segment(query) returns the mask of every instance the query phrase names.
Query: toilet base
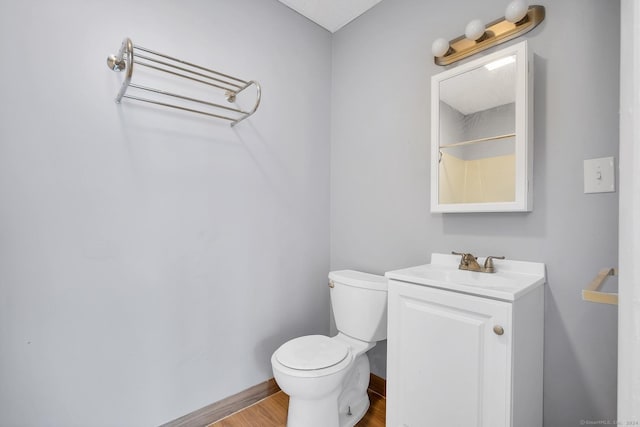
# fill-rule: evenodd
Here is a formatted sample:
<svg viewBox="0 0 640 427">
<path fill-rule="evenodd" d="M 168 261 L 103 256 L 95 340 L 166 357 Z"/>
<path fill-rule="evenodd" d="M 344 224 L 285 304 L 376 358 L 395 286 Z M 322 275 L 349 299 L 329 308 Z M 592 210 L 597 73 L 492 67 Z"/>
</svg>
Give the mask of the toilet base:
<svg viewBox="0 0 640 427">
<path fill-rule="evenodd" d="M 339 388 L 330 394 L 319 400 L 309 400 L 290 396 L 289 403 L 287 421 L 287 427 L 320 427 L 339 426 L 338 407 Z"/>
<path fill-rule="evenodd" d="M 359 387 L 354 387 L 347 390 L 338 389 L 321 399 L 313 399 L 313 400 L 297 398 L 290 395 L 287 420 L 287 427 L 353 427 L 364 417 L 370 406 L 370 401 L 365 387 L 364 391 Z M 368 367 L 368 359 L 365 367 Z"/>
<path fill-rule="evenodd" d="M 370 401 L 367 393 L 370 377 L 370 365 L 366 352 L 355 358 L 354 365 L 344 381 L 344 388 L 339 398 L 339 427 L 353 427 L 357 422 L 361 420 L 366 413 L 370 405 Z"/>
<path fill-rule="evenodd" d="M 354 404 L 350 405 L 351 415 L 348 414 L 348 412 L 341 412 L 339 415 L 339 427 L 352 427 L 360 421 L 364 416 L 369 409 L 370 403 L 368 396 L 365 396 L 365 398 L 360 400 Z"/>
</svg>

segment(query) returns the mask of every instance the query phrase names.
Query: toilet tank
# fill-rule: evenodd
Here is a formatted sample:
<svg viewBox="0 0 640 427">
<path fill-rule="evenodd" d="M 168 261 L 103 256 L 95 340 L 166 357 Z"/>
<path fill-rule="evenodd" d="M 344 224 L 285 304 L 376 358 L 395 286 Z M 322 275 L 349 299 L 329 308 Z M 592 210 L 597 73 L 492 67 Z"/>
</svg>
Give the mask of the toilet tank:
<svg viewBox="0 0 640 427">
<path fill-rule="evenodd" d="M 350 270 L 341 270 L 329 273 L 330 296 L 336 325 L 339 332 L 365 342 L 374 342 L 386 339 L 387 335 L 387 279 L 383 276 Z"/>
</svg>

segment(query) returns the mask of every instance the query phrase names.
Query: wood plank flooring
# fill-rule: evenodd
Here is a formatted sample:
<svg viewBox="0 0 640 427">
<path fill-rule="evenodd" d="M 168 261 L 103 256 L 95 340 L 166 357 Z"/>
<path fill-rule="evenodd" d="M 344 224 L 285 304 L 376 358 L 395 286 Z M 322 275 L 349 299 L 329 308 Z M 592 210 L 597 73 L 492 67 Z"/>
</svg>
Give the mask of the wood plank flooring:
<svg viewBox="0 0 640 427">
<path fill-rule="evenodd" d="M 207 427 L 282 427 L 286 426 L 287 413 L 289 397 L 284 392 L 280 391 L 244 409 L 214 423 Z M 386 406 L 386 402 L 385 398 L 378 394 L 369 390 L 369 396 L 371 404 L 369 409 L 361 421 L 356 424 L 356 427 L 385 427 Z"/>
<path fill-rule="evenodd" d="M 272 378 L 262 383 L 258 384 L 236 394 L 209 405 L 165 424 L 159 427 L 204 427 L 213 423 L 252 405 L 280 391 L 275 379 Z"/>
</svg>

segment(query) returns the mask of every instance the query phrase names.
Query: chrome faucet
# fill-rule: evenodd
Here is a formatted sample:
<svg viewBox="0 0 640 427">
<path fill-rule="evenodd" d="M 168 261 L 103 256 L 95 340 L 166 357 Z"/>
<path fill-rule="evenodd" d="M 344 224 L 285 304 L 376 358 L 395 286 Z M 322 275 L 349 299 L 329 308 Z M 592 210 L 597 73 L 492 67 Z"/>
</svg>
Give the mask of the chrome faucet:
<svg viewBox="0 0 640 427">
<path fill-rule="evenodd" d="M 480 266 L 477 261 L 477 257 L 470 253 L 460 253 L 452 251 L 452 254 L 461 256 L 461 260 L 458 268 L 461 270 L 465 270 L 479 272 L 492 273 L 496 272 L 493 263 L 493 259 L 505 259 L 505 256 L 489 256 L 485 259 L 484 266 Z"/>
</svg>

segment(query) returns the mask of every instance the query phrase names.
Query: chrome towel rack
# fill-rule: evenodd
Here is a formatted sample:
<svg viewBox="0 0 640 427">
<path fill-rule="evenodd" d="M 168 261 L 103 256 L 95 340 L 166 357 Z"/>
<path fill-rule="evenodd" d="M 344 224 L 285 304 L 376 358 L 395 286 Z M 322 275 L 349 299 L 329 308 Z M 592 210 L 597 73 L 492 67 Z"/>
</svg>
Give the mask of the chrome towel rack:
<svg viewBox="0 0 640 427">
<path fill-rule="evenodd" d="M 107 65 L 111 70 L 119 72 L 126 71 L 122 85 L 115 99 L 118 104 L 125 98 L 204 115 L 230 121 L 233 126 L 255 113 L 259 106 L 261 98 L 261 87 L 257 82 L 252 80 L 248 81 L 166 55 L 134 44 L 129 38 L 124 38 L 118 54 L 107 57 Z M 252 86 L 255 87 L 256 99 L 253 108 L 247 111 L 239 108 L 228 106 L 142 85 L 132 82 L 134 67 L 140 66 L 150 70 L 154 73 L 158 72 L 183 79 L 198 87 L 200 92 L 204 88 L 214 88 L 219 91 L 223 91 L 227 102 L 234 103 L 238 94 Z M 142 93 L 151 93 L 153 97 L 142 97 L 137 94 L 127 93 L 130 87 Z M 179 100 L 178 103 L 170 103 L 166 100 Z M 206 105 L 206 109 L 201 108 Z"/>
</svg>

